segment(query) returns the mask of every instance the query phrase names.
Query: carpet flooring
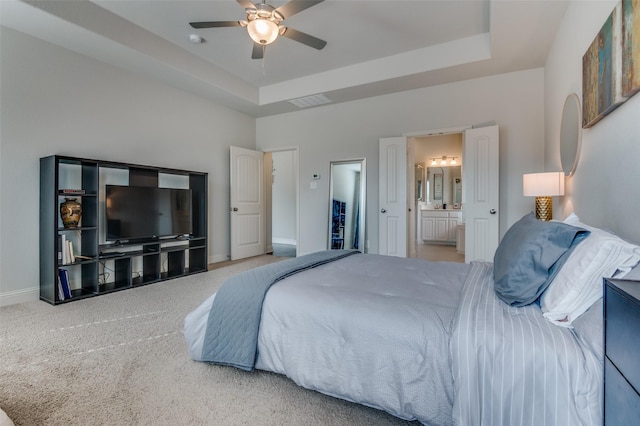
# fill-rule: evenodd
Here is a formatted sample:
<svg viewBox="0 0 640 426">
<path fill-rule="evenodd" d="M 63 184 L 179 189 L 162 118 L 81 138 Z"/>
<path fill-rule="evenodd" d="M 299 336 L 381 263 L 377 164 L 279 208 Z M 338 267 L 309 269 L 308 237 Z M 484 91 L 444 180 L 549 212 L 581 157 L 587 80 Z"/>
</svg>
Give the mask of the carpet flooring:
<svg viewBox="0 0 640 426">
<path fill-rule="evenodd" d="M 0 307 L 0 406 L 16 425 L 404 425 L 412 424 L 380 411 L 301 388 L 284 376 L 261 371 L 249 373 L 232 368 L 191 361 L 187 353 L 182 330 L 184 318 L 221 285 L 225 278 L 249 268 L 281 260 L 274 256 L 260 256 L 204 273 L 55 306 L 39 301 Z"/>
</svg>

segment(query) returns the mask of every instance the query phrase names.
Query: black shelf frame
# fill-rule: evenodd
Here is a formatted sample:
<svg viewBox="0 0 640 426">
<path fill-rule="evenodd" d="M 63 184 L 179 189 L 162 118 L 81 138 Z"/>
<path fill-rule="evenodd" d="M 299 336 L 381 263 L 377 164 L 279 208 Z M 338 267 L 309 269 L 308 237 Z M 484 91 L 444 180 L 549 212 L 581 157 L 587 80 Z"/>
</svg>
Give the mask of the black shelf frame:
<svg viewBox="0 0 640 426">
<path fill-rule="evenodd" d="M 208 173 L 108 161 L 104 161 L 57 155 L 40 158 L 40 299 L 54 305 L 96 296 L 135 287 L 159 282 L 208 270 L 208 212 Z M 105 232 L 99 225 L 100 211 L 100 173 L 101 169 L 119 169 L 128 171 L 129 185 L 158 187 L 160 174 L 187 176 L 192 196 L 192 234 L 187 237 L 133 242 L 129 244 L 98 244 Z M 82 216 L 79 226 L 73 229 L 63 227 L 59 214 L 59 205 L 66 198 L 76 198 L 82 203 Z M 74 250 L 77 244 L 79 254 L 88 258 L 63 265 L 59 259 L 59 240 L 62 234 L 74 240 Z M 62 300 L 58 291 L 58 278 L 60 269 L 67 269 L 74 280 L 71 284 L 71 298 Z M 77 182 L 75 187 L 61 187 L 61 180 L 67 185 L 69 181 Z M 142 271 L 133 271 L 134 262 L 142 263 Z M 107 253 L 121 250 L 127 250 L 114 256 Z M 70 194 L 61 190 L 72 190 Z M 167 267 L 163 270 L 165 260 Z"/>
</svg>

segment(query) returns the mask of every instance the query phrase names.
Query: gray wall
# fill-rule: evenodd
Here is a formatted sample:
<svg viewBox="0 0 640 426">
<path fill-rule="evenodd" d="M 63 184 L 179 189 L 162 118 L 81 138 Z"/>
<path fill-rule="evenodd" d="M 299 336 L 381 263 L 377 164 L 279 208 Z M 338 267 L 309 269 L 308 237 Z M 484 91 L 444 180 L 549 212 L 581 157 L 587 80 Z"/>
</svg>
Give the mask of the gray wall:
<svg viewBox="0 0 640 426">
<path fill-rule="evenodd" d="M 522 173 L 560 170 L 558 143 L 561 112 L 565 97 L 573 91 L 581 96 L 581 58 L 614 6 L 615 0 L 594 2 L 571 2 L 545 68 L 504 74 L 275 116 L 255 119 L 166 86 L 2 27 L 0 42 L 0 73 L 2 122 L 0 126 L 0 283 L 1 303 L 37 298 L 38 214 L 38 158 L 55 153 L 205 171 L 210 173 L 210 261 L 224 260 L 228 252 L 228 145 L 262 149 L 299 145 L 300 229 L 299 254 L 326 248 L 329 161 L 367 157 L 367 226 L 371 252 L 378 252 L 378 138 L 493 121 L 500 126 L 500 147 L 501 233 L 533 207 L 533 200 L 522 196 Z M 633 241 L 640 242 L 640 230 L 633 218 L 640 206 L 637 189 L 640 148 L 640 95 L 635 96 L 592 128 L 584 130 L 582 154 L 575 176 L 567 180 L 567 196 L 556 199 L 556 219 L 574 210 L 587 223 L 608 228 Z M 313 172 L 323 175 L 316 190 L 309 188 Z"/>
<path fill-rule="evenodd" d="M 273 172 L 272 177 L 272 241 L 276 243 L 291 244 L 295 244 L 296 238 L 296 182 L 295 151 L 277 151 L 272 153 Z"/>
<path fill-rule="evenodd" d="M 557 198 L 555 216 L 561 219 L 573 211 L 586 223 L 611 230 L 630 241 L 640 243 L 640 228 L 637 217 L 640 210 L 640 200 L 638 186 L 640 179 L 640 94 L 636 95 L 592 127 L 583 130 L 581 156 L 574 176 L 566 180 L 565 190 L 566 196 Z M 582 57 L 615 6 L 616 0 L 594 2 L 572 2 L 568 8 L 545 67 L 545 168 L 549 171 L 561 170 L 559 146 L 560 123 L 565 97 L 571 93 L 576 93 L 582 100 Z"/>
<path fill-rule="evenodd" d="M 0 292 L 3 304 L 36 299 L 39 294 L 38 258 L 39 246 L 39 157 L 58 154 L 209 172 L 209 261 L 226 260 L 229 248 L 229 145 L 255 148 L 255 118 L 217 105 L 198 97 L 119 69 L 12 30 L 2 27 L 0 57 L 1 112 L 2 116 L 0 140 Z"/>
<path fill-rule="evenodd" d="M 522 172 L 542 170 L 544 157 L 544 69 L 535 69 L 466 81 L 335 105 L 331 105 L 258 119 L 256 131 L 258 149 L 271 149 L 281 146 L 299 145 L 300 189 L 300 229 L 298 253 L 303 254 L 324 249 L 326 244 L 328 208 L 327 203 L 329 187 L 329 161 L 363 157 L 367 159 L 367 211 L 366 226 L 370 252 L 378 253 L 378 138 L 495 121 L 500 127 L 500 149 L 501 233 L 524 214 L 533 209 L 533 200 L 522 196 Z M 322 174 L 317 189 L 309 188 L 313 172 Z"/>
</svg>

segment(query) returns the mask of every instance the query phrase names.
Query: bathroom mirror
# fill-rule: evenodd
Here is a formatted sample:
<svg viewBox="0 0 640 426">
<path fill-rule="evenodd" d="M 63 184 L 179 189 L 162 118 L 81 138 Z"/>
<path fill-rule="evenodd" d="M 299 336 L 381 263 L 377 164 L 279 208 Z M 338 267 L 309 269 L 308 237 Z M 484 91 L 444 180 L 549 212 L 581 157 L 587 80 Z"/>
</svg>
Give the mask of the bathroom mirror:
<svg viewBox="0 0 640 426">
<path fill-rule="evenodd" d="M 331 161 L 330 166 L 328 249 L 356 249 L 364 253 L 366 190 L 366 159 L 355 159 L 353 160 Z"/>
<path fill-rule="evenodd" d="M 560 152 L 562 168 L 565 176 L 572 176 L 576 170 L 581 148 L 581 137 L 582 123 L 580 102 L 577 94 L 571 94 L 566 98 L 562 114 L 560 134 Z"/>
<path fill-rule="evenodd" d="M 453 195 L 453 201 L 454 205 L 460 205 L 462 202 L 462 178 L 460 177 L 452 177 L 453 185 L 452 191 Z"/>
<path fill-rule="evenodd" d="M 448 204 L 452 206 L 456 204 L 460 205 L 462 202 L 462 190 L 463 188 L 461 170 L 461 166 L 452 166 L 448 167 L 429 167 L 426 169 L 427 173 L 426 181 L 428 181 L 425 198 L 428 204 Z"/>
<path fill-rule="evenodd" d="M 424 201 L 425 197 L 424 193 L 426 192 L 424 190 L 425 186 L 424 182 L 425 176 L 425 171 L 424 164 L 420 163 L 416 163 L 414 173 L 415 171 L 415 179 L 416 201 Z"/>
<path fill-rule="evenodd" d="M 443 174 L 441 173 L 434 173 L 433 178 L 433 186 L 434 190 L 433 192 L 434 196 L 433 197 L 435 201 L 442 201 L 443 197 L 442 184 L 443 186 Z"/>
</svg>

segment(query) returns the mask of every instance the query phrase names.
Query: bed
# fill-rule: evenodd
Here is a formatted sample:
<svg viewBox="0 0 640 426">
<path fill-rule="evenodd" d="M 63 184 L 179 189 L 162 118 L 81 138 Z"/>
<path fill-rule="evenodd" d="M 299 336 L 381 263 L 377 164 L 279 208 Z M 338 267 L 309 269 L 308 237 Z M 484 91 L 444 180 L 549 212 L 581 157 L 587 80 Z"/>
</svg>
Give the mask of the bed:
<svg viewBox="0 0 640 426">
<path fill-rule="evenodd" d="M 235 276 L 186 317 L 184 331 L 190 358 L 249 370 L 258 369 L 284 374 L 300 386 L 389 412 L 398 417 L 431 425 L 511 425 L 515 424 L 590 425 L 602 424 L 602 277 L 628 273 L 640 260 L 640 248 L 603 231 L 583 225 L 575 215 L 564 222 L 546 223 L 526 215 L 508 231 L 498 249 L 494 262 L 474 262 L 467 264 L 406 259 L 347 251 L 325 251 L 269 265 Z"/>
</svg>

